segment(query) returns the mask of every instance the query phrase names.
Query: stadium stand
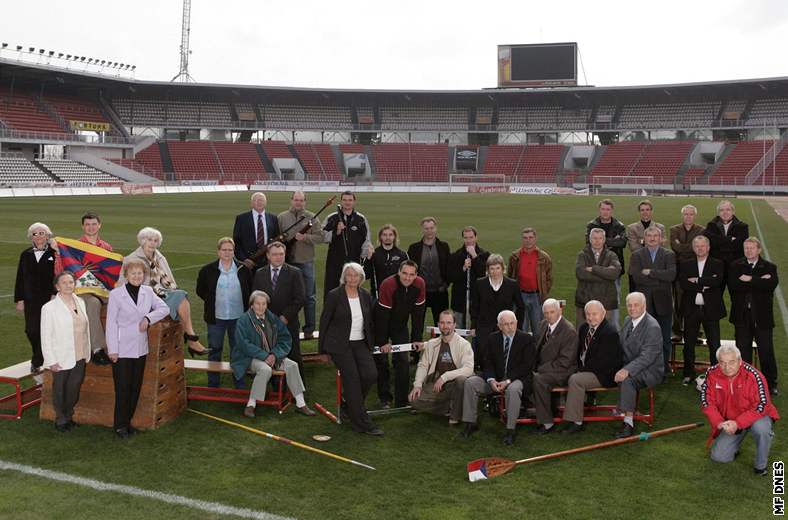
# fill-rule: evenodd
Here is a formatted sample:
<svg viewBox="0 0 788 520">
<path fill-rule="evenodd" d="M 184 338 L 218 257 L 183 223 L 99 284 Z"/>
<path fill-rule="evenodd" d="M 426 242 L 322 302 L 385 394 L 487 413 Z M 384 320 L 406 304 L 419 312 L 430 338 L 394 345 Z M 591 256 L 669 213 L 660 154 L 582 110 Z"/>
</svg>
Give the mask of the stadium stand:
<svg viewBox="0 0 788 520">
<path fill-rule="evenodd" d="M 489 145 L 487 157 L 482 171 L 487 174 L 504 174 L 516 181 L 525 182 L 541 181 L 556 182 L 556 173 L 559 169 L 564 149 L 564 145 Z"/>
<path fill-rule="evenodd" d="M 262 143 L 262 146 L 268 159 L 281 158 L 294 158 L 286 142 L 280 141 L 267 140 Z"/>
<path fill-rule="evenodd" d="M 771 98 L 769 99 L 759 99 L 754 102 L 748 116 L 748 122 L 757 125 L 783 125 L 788 123 L 788 98 Z"/>
<path fill-rule="evenodd" d="M 320 129 L 325 128 L 340 129 L 352 129 L 351 107 L 341 106 L 306 106 L 284 105 L 259 105 L 259 110 L 263 115 L 266 128 L 303 129 Z"/>
<path fill-rule="evenodd" d="M 173 165 L 176 180 L 215 180 L 221 178 L 221 170 L 215 150 L 210 146 L 210 142 L 204 141 L 169 141 L 167 146 Z"/>
<path fill-rule="evenodd" d="M 232 121 L 229 104 L 225 103 L 186 101 L 167 101 L 144 99 L 134 99 L 121 98 L 113 100 L 112 105 L 123 123 L 130 126 L 158 126 L 156 125 L 183 127 L 232 127 Z"/>
<path fill-rule="evenodd" d="M 222 180 L 226 182 L 251 182 L 269 178 L 267 174 L 254 144 L 250 143 L 209 142 L 209 146 L 213 148 L 222 171 Z"/>
<path fill-rule="evenodd" d="M 85 165 L 76 161 L 65 159 L 40 159 L 35 161 L 65 183 L 72 184 L 91 184 L 100 182 L 104 183 L 109 182 L 123 182 L 119 178 L 109 174 Z"/>
<path fill-rule="evenodd" d="M 50 106 L 67 124 L 71 121 L 80 121 L 87 122 L 112 124 L 105 115 L 104 115 L 98 105 L 86 99 L 70 96 L 45 94 L 41 101 Z"/>
<path fill-rule="evenodd" d="M 59 123 L 38 104 L 31 95 L 17 90 L 0 89 L 0 123 L 10 129 L 27 132 L 42 132 L 58 134 L 65 134 L 69 132 Z"/>
<path fill-rule="evenodd" d="M 761 158 L 766 153 L 770 150 L 773 143 L 772 141 L 752 141 L 743 141 L 738 143 L 732 151 L 726 156 L 721 164 L 713 171 L 708 179 L 711 184 L 744 184 L 746 176 L 752 168 Z"/>
<path fill-rule="evenodd" d="M 700 168 L 695 167 L 687 169 L 683 177 L 683 184 L 696 184 L 704 176 L 706 172 L 706 168 Z"/>
<path fill-rule="evenodd" d="M 679 169 L 687 158 L 696 143 L 689 141 L 660 141 L 648 143 L 644 152 L 632 171 L 633 176 L 652 176 L 655 183 L 673 183 Z"/>
<path fill-rule="evenodd" d="M 533 107 L 500 107 L 498 113 L 498 130 L 518 130 L 522 129 L 537 130 L 574 130 L 587 128 L 591 114 L 591 108 L 573 109 L 557 106 Z"/>
<path fill-rule="evenodd" d="M 646 147 L 645 143 L 637 141 L 617 143 L 606 146 L 602 155 L 592 170 L 590 178 L 604 177 L 618 177 L 632 175 L 633 170 L 643 153 Z"/>
<path fill-rule="evenodd" d="M 357 117 L 359 124 L 370 125 L 374 125 L 375 121 L 374 110 L 370 107 L 357 107 L 356 110 Z"/>
<path fill-rule="evenodd" d="M 397 106 L 385 106 L 380 108 L 381 128 L 392 130 L 463 130 L 468 128 L 468 112 L 466 108 L 456 107 L 433 107 Z"/>
<path fill-rule="evenodd" d="M 372 147 L 375 166 L 375 176 L 377 180 L 389 182 L 446 182 L 448 178 L 448 146 L 444 144 L 410 144 L 388 143 L 376 145 Z"/>
<path fill-rule="evenodd" d="M 295 143 L 294 148 L 305 170 L 308 180 L 341 180 L 342 176 L 337 166 L 336 160 L 331 145 L 325 144 L 301 143 Z"/>
<path fill-rule="evenodd" d="M 617 124 L 618 128 L 627 129 L 638 129 L 645 128 L 649 129 L 668 128 L 705 128 L 713 125 L 720 111 L 722 104 L 719 100 L 711 102 L 681 103 L 637 104 L 628 104 L 623 106 Z"/>
<path fill-rule="evenodd" d="M 26 159 L 21 157 L 0 157 L 0 185 L 39 183 L 54 183 L 56 180 Z"/>
<path fill-rule="evenodd" d="M 482 170 L 486 174 L 503 174 L 509 176 L 515 176 L 519 170 L 520 163 L 525 150 L 525 146 L 515 145 L 489 145 L 488 152 Z"/>
</svg>

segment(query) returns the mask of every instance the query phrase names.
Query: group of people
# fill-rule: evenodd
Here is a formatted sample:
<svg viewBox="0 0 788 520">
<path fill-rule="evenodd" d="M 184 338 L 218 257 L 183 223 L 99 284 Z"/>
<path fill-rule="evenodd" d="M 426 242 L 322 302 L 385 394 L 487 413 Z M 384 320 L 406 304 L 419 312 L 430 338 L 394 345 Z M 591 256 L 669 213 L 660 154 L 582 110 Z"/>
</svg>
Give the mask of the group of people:
<svg viewBox="0 0 788 520">
<path fill-rule="evenodd" d="M 461 229 L 462 244 L 454 251 L 438 237 L 438 220 L 432 216 L 421 219 L 422 237 L 403 251 L 395 225 L 384 224 L 373 247 L 369 220 L 355 208 L 356 195 L 347 190 L 322 226 L 317 214 L 307 210 L 304 192 L 293 192 L 289 209 L 275 216 L 268 212 L 266 195 L 257 191 L 251 198 L 251 210 L 237 215 L 232 236 L 218 240 L 217 258 L 199 271 L 196 292 L 204 301 L 204 319 L 208 327 L 208 348 L 203 347 L 195 333 L 187 294 L 179 288 L 160 248 L 162 237 L 156 229 L 144 228 L 138 235 L 139 248 L 123 259 L 122 276 L 108 298 L 107 323 L 102 331 L 99 315 L 104 301 L 94 295 L 74 296 L 74 277 L 62 269 L 47 226 L 36 222 L 27 232 L 33 246 L 21 254 L 15 296 L 18 310 L 25 312 L 26 332 L 33 349 L 32 370 L 51 369 L 55 374 L 57 429 L 68 431 L 86 362 L 112 363 L 116 387 L 115 430 L 122 438 L 134 433 L 130 423 L 138 397 L 147 349 L 146 327 L 168 315 L 182 323 L 189 353 L 221 361 L 225 335 L 229 339 L 234 385 L 242 389 L 247 372 L 255 375 L 244 414 L 253 417 L 274 370 L 282 370 L 300 413 L 315 415 L 305 402 L 300 336 L 310 340 L 317 329 L 315 269 L 316 245 L 327 243 L 323 307 L 319 325 L 319 353 L 328 355 L 341 373 L 343 390 L 342 414 L 356 431 L 374 435 L 384 434 L 367 413 L 363 402 L 374 384 L 382 407 L 407 407 L 448 416 L 450 424 L 464 423 L 462 434 L 468 438 L 477 428 L 478 399 L 497 394 L 503 397 L 507 426 L 504 443 L 513 444 L 523 399 L 530 399 L 536 408 L 537 434 L 556 432 L 553 387 L 568 387 L 561 428 L 566 434 L 582 431 L 585 394 L 593 388 L 620 386 L 618 409 L 624 415 L 618 438 L 633 435 L 637 391 L 663 382 L 669 373 L 673 341 L 683 339 L 683 383 L 688 386 L 695 378 L 695 348 L 703 325 L 712 364 L 702 393 L 702 405 L 718 435 L 711 455 L 720 461 L 729 455 L 732 437 L 741 441 L 743 431 L 766 432 L 777 417 L 769 396 L 777 394 L 777 370 L 773 345 L 773 293 L 778 283 L 777 267 L 761 256 L 761 243 L 736 216 L 731 201 L 719 202 L 718 215 L 704 227 L 695 223 L 697 209 L 690 204 L 681 209 L 681 222 L 668 230 L 653 219 L 651 201 L 638 203 L 638 221 L 626 226 L 614 217 L 614 203 L 607 198 L 598 203 L 599 215 L 586 225 L 586 245 L 576 256 L 575 326 L 563 314 L 562 303 L 551 295 L 553 272 L 551 255 L 537 246 L 537 230 L 526 226 L 521 232 L 521 246 L 507 258 L 481 248 L 473 225 Z M 737 424 L 732 399 L 742 407 L 746 401 L 707 386 L 717 377 L 753 379 L 752 422 Z M 736 346 L 720 347 L 719 321 L 727 314 L 722 296 L 726 287 L 731 297 L 730 321 L 735 325 Z M 83 241 L 110 251 L 111 246 L 99 238 L 100 218 L 91 212 L 82 217 Z M 630 249 L 629 285 L 623 326 L 619 314 L 625 248 Z M 440 335 L 423 343 L 427 307 L 431 312 Z M 409 343 L 419 356 L 414 381 L 410 380 L 411 355 L 392 347 Z M 764 375 L 750 364 L 755 340 Z M 768 450 L 768 442 L 760 440 L 756 471 Z M 209 373 L 209 386 L 219 386 L 219 373 Z M 390 367 L 394 374 L 394 393 L 390 387 Z"/>
</svg>

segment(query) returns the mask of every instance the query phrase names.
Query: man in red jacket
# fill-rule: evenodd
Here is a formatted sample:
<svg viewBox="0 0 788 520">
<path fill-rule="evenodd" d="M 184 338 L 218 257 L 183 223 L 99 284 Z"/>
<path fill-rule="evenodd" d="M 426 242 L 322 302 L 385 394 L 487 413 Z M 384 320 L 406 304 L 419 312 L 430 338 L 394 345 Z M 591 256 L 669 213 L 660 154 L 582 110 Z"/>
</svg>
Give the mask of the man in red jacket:
<svg viewBox="0 0 788 520">
<path fill-rule="evenodd" d="M 753 470 L 756 475 L 766 475 L 769 451 L 773 436 L 772 423 L 779 418 L 778 412 L 771 402 L 767 383 L 763 375 L 752 366 L 742 361 L 739 349 L 734 346 L 722 346 L 716 352 L 718 363 L 707 371 L 706 378 L 701 390 L 701 406 L 711 425 L 712 431 L 709 441 L 713 443 L 710 456 L 713 461 L 725 463 L 733 461 L 738 453 L 740 446 L 748 430 L 752 433 L 756 446 Z"/>
</svg>

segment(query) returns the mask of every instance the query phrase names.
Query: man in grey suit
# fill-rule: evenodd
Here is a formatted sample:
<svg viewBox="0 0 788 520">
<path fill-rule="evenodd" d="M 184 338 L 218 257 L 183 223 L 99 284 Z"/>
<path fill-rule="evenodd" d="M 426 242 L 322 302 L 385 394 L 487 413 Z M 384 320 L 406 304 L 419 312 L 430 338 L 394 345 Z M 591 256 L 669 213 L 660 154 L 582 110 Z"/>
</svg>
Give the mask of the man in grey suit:
<svg viewBox="0 0 788 520">
<path fill-rule="evenodd" d="M 671 351 L 671 338 L 673 311 L 672 292 L 672 283 L 675 279 L 677 271 L 675 255 L 672 251 L 661 246 L 663 238 L 661 229 L 655 226 L 645 229 L 645 246 L 632 254 L 630 262 L 630 272 L 636 284 L 638 291 L 643 293 L 646 299 L 647 312 L 656 319 L 659 324 L 662 334 L 663 361 L 666 375 L 670 372 L 669 362 Z"/>
<path fill-rule="evenodd" d="M 615 438 L 624 438 L 634 435 L 634 421 L 633 417 L 637 404 L 637 393 L 639 389 L 654 386 L 662 381 L 664 372 L 662 349 L 662 334 L 657 320 L 646 312 L 646 298 L 643 293 L 633 292 L 627 296 L 626 301 L 628 316 L 620 333 L 621 342 L 624 353 L 624 366 L 614 375 L 614 380 L 619 386 L 620 391 L 618 409 L 624 413 L 624 426 L 615 434 Z"/>
<path fill-rule="evenodd" d="M 553 424 L 552 395 L 551 390 L 555 387 L 566 386 L 568 379 L 577 369 L 577 356 L 578 346 L 577 333 L 572 323 L 562 317 L 562 310 L 559 302 L 553 298 L 549 298 L 543 303 L 542 308 L 544 319 L 539 324 L 536 338 L 537 352 L 536 369 L 533 376 L 533 394 L 538 426 L 534 433 L 542 434 L 551 432 Z"/>
</svg>

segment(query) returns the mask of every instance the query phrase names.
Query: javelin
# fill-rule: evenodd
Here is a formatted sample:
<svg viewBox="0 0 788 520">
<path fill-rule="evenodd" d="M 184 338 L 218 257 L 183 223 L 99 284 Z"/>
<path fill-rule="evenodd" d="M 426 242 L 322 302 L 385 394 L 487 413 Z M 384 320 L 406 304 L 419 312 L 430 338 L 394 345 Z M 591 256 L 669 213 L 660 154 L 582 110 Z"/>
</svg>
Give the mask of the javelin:
<svg viewBox="0 0 788 520">
<path fill-rule="evenodd" d="M 202 412 L 187 407 L 188 411 L 237 428 L 280 442 L 284 444 L 296 447 L 303 449 L 344 462 L 363 467 L 372 470 L 376 469 L 373 467 L 345 457 L 340 456 L 333 453 L 312 447 L 308 445 L 266 432 L 224 419 Z"/>
</svg>

